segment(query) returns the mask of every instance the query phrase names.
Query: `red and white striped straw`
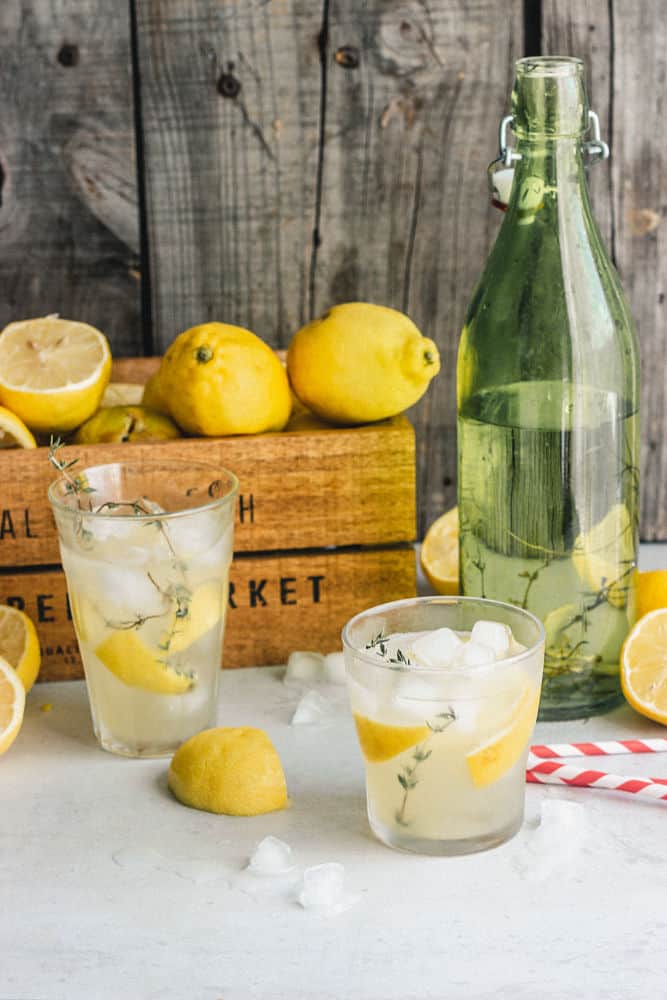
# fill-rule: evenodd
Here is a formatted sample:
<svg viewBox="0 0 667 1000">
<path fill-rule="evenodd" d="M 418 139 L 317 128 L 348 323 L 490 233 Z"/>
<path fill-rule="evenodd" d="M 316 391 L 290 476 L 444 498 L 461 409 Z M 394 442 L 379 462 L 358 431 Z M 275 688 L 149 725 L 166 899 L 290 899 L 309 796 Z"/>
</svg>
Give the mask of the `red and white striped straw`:
<svg viewBox="0 0 667 1000">
<path fill-rule="evenodd" d="M 580 768 L 554 760 L 541 760 L 529 753 L 526 781 L 532 783 L 541 783 L 575 787 L 588 787 L 626 792 L 645 798 L 667 801 L 667 779 L 654 778 L 639 776 L 618 775 L 596 770 Z"/>
<path fill-rule="evenodd" d="M 667 752 L 667 738 L 650 738 L 642 740 L 637 739 L 616 741 L 606 741 L 571 743 L 562 743 L 532 746 L 529 751 L 536 757 L 543 759 L 563 757 L 629 754 Z"/>
</svg>

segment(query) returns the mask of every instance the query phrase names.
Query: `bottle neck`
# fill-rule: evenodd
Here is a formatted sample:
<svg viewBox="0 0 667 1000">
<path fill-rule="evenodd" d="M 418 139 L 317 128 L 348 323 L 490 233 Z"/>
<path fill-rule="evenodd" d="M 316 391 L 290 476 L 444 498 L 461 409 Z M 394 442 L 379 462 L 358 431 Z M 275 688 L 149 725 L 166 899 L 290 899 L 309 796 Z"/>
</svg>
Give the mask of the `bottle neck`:
<svg viewBox="0 0 667 1000">
<path fill-rule="evenodd" d="M 537 138 L 522 138 L 517 144 L 516 150 L 521 158 L 516 163 L 508 216 L 525 224 L 538 214 L 542 214 L 547 207 L 556 218 L 564 211 L 578 215 L 582 213 L 592 222 L 584 162 L 582 137 L 565 137 L 549 138 L 541 136 Z"/>
</svg>

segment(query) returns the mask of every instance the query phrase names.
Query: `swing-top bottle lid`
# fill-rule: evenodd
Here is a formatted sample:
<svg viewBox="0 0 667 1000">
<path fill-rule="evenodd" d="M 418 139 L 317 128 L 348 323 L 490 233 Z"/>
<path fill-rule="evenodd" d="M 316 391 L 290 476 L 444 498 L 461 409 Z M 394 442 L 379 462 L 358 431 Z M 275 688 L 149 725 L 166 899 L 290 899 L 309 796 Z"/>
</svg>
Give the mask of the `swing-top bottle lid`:
<svg viewBox="0 0 667 1000">
<path fill-rule="evenodd" d="M 546 56 L 542 57 L 529 57 L 518 60 L 515 65 L 515 79 L 512 94 L 513 131 L 519 138 L 546 137 L 580 137 L 589 126 L 588 113 L 589 109 L 584 82 L 584 65 L 581 59 L 572 57 Z"/>
</svg>

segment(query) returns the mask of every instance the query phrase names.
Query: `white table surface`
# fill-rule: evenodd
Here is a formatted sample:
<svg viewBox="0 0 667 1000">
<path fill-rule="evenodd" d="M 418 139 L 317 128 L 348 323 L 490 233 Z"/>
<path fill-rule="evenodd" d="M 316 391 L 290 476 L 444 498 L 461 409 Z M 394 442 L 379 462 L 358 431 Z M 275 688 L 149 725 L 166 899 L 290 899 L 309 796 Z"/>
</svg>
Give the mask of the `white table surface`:
<svg viewBox="0 0 667 1000">
<path fill-rule="evenodd" d="M 17 742 L 0 761 L 0 1000 L 347 1000 L 491 1000 L 553 1000 L 576 995 L 587 1000 L 643 1000 L 666 995 L 667 804 L 641 802 L 622 794 L 529 785 L 524 828 L 511 842 L 492 851 L 462 858 L 436 859 L 393 852 L 372 839 L 365 818 L 362 762 L 340 688 L 338 708 L 328 726 L 289 726 L 300 692 L 281 683 L 281 670 L 265 668 L 223 673 L 218 720 L 221 725 L 255 725 L 267 730 L 283 760 L 292 804 L 288 810 L 255 818 L 222 817 L 184 808 L 167 792 L 165 760 L 129 761 L 99 751 L 92 736 L 84 684 L 80 682 L 38 685 L 28 699 L 25 722 Z M 349 889 L 361 897 L 355 907 L 325 918 L 303 910 L 294 898 L 302 868 L 327 860 L 345 864 Z M 538 725 L 536 742 L 667 734 L 626 707 L 605 716 L 579 722 Z M 243 869 L 255 844 L 270 833 L 292 845 L 299 866 L 296 875 L 275 879 L 253 875 Z M 538 856 L 540 804 L 559 799 L 579 805 L 567 835 L 541 828 L 556 846 L 549 858 Z M 607 759 L 618 772 L 667 776 L 667 754 Z M 643 549 L 643 567 L 667 565 L 667 549 Z"/>
</svg>

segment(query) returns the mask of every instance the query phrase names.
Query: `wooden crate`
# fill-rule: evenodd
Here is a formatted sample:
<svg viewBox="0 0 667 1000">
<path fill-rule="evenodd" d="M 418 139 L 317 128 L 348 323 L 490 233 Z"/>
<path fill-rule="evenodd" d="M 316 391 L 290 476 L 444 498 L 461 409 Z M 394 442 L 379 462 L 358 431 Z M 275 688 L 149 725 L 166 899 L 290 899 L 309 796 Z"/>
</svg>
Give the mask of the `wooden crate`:
<svg viewBox="0 0 667 1000">
<path fill-rule="evenodd" d="M 340 429 L 298 420 L 284 432 L 247 438 L 184 439 L 156 444 L 70 446 L 63 456 L 79 458 L 81 466 L 162 456 L 219 463 L 237 473 L 240 483 L 224 655 L 225 668 L 283 662 L 293 648 L 327 651 L 338 647 L 340 630 L 346 619 L 366 606 L 415 594 L 415 562 L 412 544 L 415 532 L 415 448 L 413 427 L 405 417 L 398 417 L 375 425 Z M 55 527 L 46 494 L 54 475 L 44 447 L 31 451 L 0 451 L 0 602 L 25 608 L 37 625 L 43 652 L 42 680 L 73 679 L 83 674 L 70 616 Z M 125 359 L 114 362 L 114 381 L 143 382 L 156 367 L 157 359 Z"/>
</svg>

